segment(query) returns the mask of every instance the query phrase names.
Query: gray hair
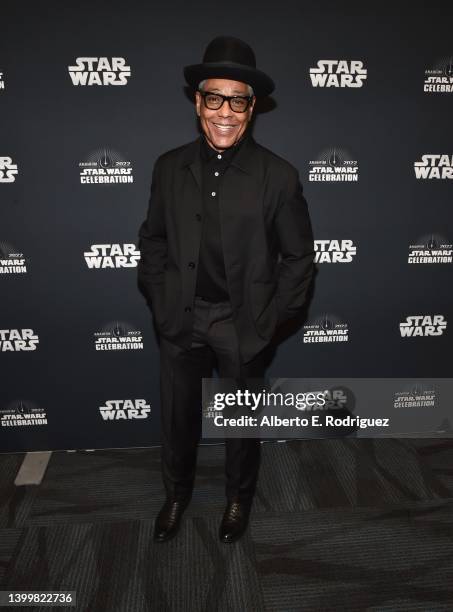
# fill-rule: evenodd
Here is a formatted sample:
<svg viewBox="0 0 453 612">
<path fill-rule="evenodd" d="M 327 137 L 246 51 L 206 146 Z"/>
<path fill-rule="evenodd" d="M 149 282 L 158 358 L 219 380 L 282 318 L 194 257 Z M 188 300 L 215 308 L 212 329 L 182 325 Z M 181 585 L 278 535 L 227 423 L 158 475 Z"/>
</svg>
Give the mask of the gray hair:
<svg viewBox="0 0 453 612">
<path fill-rule="evenodd" d="M 199 89 L 202 91 L 204 91 L 204 86 L 206 82 L 207 79 L 204 79 L 199 83 L 198 88 Z M 253 88 L 249 85 L 247 84 L 248 91 L 248 95 L 251 96 L 255 95 L 254 94 Z"/>
</svg>

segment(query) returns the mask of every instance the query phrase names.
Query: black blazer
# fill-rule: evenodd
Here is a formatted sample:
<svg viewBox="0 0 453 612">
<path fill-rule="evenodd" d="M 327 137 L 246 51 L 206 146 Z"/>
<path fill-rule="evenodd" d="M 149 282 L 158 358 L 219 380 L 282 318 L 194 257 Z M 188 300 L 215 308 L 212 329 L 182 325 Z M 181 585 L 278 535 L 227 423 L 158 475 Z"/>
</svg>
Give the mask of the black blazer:
<svg viewBox="0 0 453 612">
<path fill-rule="evenodd" d="M 243 362 L 249 361 L 271 340 L 277 325 L 299 313 L 305 304 L 307 292 L 313 272 L 314 249 L 312 228 L 297 169 L 287 161 L 256 142 L 250 135 L 224 172 L 218 195 L 222 242 L 227 281 Z M 190 348 L 194 299 L 202 221 L 202 211 L 200 146 L 202 135 L 196 140 L 160 155 L 154 165 L 147 217 L 139 229 L 141 258 L 138 264 L 138 282 L 152 310 L 158 332 L 173 342 L 185 348 Z"/>
</svg>

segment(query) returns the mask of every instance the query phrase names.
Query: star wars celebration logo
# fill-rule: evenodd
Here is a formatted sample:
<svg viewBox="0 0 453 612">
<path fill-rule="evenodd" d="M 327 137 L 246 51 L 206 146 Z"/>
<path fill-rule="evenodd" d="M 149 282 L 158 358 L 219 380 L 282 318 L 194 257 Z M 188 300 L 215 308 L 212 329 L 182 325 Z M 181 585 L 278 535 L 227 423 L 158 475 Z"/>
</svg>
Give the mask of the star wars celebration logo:
<svg viewBox="0 0 453 612">
<path fill-rule="evenodd" d="M 143 339 L 142 332 L 135 330 L 133 326 L 126 322 L 116 322 L 107 323 L 99 332 L 94 332 L 94 345 L 96 351 L 112 351 L 139 350 L 143 350 Z"/>
<path fill-rule="evenodd" d="M 14 164 L 12 158 L 8 156 L 0 156 L 0 183 L 11 183 L 15 182 L 15 178 L 18 173 L 18 168 L 17 164 Z"/>
<path fill-rule="evenodd" d="M 332 147 L 321 152 L 318 156 L 317 160 L 309 160 L 309 181 L 334 182 L 357 182 L 359 177 L 358 172 L 359 169 L 357 160 L 352 159 L 346 150 L 334 147 Z"/>
<path fill-rule="evenodd" d="M 349 338 L 348 325 L 340 320 L 340 318 L 333 314 L 325 314 L 314 320 L 314 321 L 303 326 L 303 343 L 322 343 L 343 342 L 347 342 Z"/>
<path fill-rule="evenodd" d="M 91 250 L 84 252 L 85 261 L 89 269 L 126 268 L 136 267 L 140 257 L 140 251 L 136 248 L 135 244 L 128 243 L 122 244 L 95 244 L 90 247 Z"/>
<path fill-rule="evenodd" d="M 46 412 L 39 407 L 36 403 L 30 401 L 14 400 L 7 405 L 5 409 L 0 409 L 0 421 L 2 427 L 19 427 L 40 426 L 48 424 Z"/>
<path fill-rule="evenodd" d="M 411 315 L 406 317 L 406 321 L 400 323 L 399 325 L 401 337 L 432 336 L 441 336 L 447 327 L 447 322 L 444 315 L 436 314 L 438 315 Z"/>
<path fill-rule="evenodd" d="M 127 399 L 123 400 L 106 400 L 105 405 L 98 407 L 103 420 L 105 421 L 146 419 L 149 417 L 151 409 L 150 406 L 145 399 Z"/>
<path fill-rule="evenodd" d="M 109 148 L 105 147 L 102 149 L 94 151 L 88 155 L 85 161 L 79 162 L 79 174 L 81 184 L 118 184 L 133 183 L 133 168 L 131 162 L 127 160 L 119 153 Z"/>
<path fill-rule="evenodd" d="M 0 352 L 8 352 L 31 351 L 36 350 L 39 342 L 39 338 L 37 334 L 34 333 L 32 329 L 0 329 Z"/>
<path fill-rule="evenodd" d="M 351 263 L 356 254 L 357 249 L 352 240 L 346 239 L 339 240 L 333 239 L 317 239 L 314 241 L 315 245 L 315 263 Z"/>
<path fill-rule="evenodd" d="M 453 92 L 453 56 L 439 60 L 434 67 L 425 71 L 424 88 L 424 92 L 429 93 L 449 93 Z"/>
<path fill-rule="evenodd" d="M 22 274 L 27 273 L 26 259 L 23 254 L 18 252 L 13 246 L 5 242 L 0 242 L 0 274 Z"/>
<path fill-rule="evenodd" d="M 125 59 L 121 57 L 113 57 L 110 59 L 106 57 L 77 57 L 74 65 L 68 67 L 69 75 L 74 86 L 123 86 L 127 85 L 128 79 L 131 75 L 131 70 Z"/>
<path fill-rule="evenodd" d="M 0 72 L 0 90 L 5 90 L 5 86 L 4 73 L 2 72 Z"/>
<path fill-rule="evenodd" d="M 427 407 L 431 408 L 435 407 L 436 401 L 436 390 L 422 385 L 414 385 L 411 389 L 398 392 L 395 392 L 394 397 L 394 408 L 404 408 Z"/>
<path fill-rule="evenodd" d="M 453 246 L 447 239 L 440 235 L 436 234 L 430 234 L 432 235 L 422 237 L 409 246 L 408 263 L 411 264 L 450 264 L 453 260 L 452 256 Z"/>
<path fill-rule="evenodd" d="M 416 179 L 453 179 L 453 155 L 445 154 L 426 154 L 421 156 L 421 161 L 414 162 L 414 168 Z"/>
<path fill-rule="evenodd" d="M 356 88 L 361 88 L 367 77 L 367 70 L 364 66 L 363 62 L 358 60 L 319 60 L 316 67 L 311 67 L 309 71 L 312 87 Z"/>
</svg>

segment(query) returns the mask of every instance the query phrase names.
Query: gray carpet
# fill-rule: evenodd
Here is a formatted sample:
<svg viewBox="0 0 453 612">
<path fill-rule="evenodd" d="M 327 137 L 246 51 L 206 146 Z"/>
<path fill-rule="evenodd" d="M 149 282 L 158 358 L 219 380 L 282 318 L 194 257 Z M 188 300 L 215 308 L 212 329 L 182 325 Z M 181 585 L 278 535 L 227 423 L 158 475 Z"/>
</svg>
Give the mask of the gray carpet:
<svg viewBox="0 0 453 612">
<path fill-rule="evenodd" d="M 60 589 L 77 590 L 77 610 L 94 612 L 203 611 L 233 611 L 392 610 L 447 611 L 453 610 L 453 440 L 398 440 L 331 440 L 264 443 L 259 485 L 247 533 L 236 545 L 222 545 L 217 539 L 217 529 L 224 507 L 223 446 L 200 447 L 195 491 L 178 537 L 164 545 L 152 543 L 153 519 L 163 500 L 158 448 L 53 454 L 41 486 L 15 487 L 13 483 L 22 455 L 0 455 L 0 585 L 3 590 Z"/>
</svg>

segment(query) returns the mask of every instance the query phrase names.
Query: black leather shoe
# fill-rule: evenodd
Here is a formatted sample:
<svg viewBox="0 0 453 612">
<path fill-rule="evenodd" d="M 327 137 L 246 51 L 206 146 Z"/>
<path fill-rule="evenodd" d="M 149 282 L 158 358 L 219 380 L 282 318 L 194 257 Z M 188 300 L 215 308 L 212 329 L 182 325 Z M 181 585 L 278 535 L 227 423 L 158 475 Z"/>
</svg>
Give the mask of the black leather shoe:
<svg viewBox="0 0 453 612">
<path fill-rule="evenodd" d="M 167 499 L 165 502 L 156 518 L 154 528 L 153 539 L 157 542 L 163 542 L 168 540 L 175 536 L 178 532 L 182 515 L 188 505 L 190 500 L 181 500 Z"/>
<path fill-rule="evenodd" d="M 252 502 L 250 501 L 245 502 L 235 499 L 228 501 L 220 526 L 219 533 L 220 540 L 224 543 L 228 543 L 233 542 L 239 539 L 247 528 L 248 520 Z"/>
</svg>

